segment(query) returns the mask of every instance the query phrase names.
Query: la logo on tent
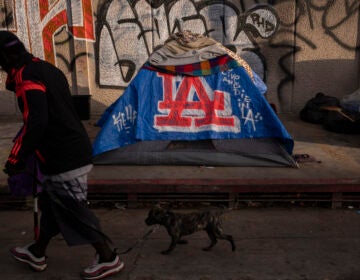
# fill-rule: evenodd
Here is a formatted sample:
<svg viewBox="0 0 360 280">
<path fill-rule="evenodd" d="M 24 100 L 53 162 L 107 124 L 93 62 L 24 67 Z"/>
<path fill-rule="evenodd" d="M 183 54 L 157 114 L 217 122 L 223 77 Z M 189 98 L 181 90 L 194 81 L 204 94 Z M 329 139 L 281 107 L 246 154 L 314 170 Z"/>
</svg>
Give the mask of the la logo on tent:
<svg viewBox="0 0 360 280">
<path fill-rule="evenodd" d="M 206 80 L 199 77 L 179 77 L 167 74 L 159 73 L 157 74 L 163 81 L 163 99 L 158 102 L 158 110 L 161 114 L 154 116 L 154 127 L 160 131 L 168 131 L 197 132 L 207 130 L 235 132 L 236 133 L 240 131 L 240 125 L 239 118 L 232 113 L 230 93 L 219 90 L 214 90 L 207 84 Z"/>
<path fill-rule="evenodd" d="M 200 35 L 188 33 L 179 35 L 152 54 L 120 97 L 105 110 L 98 123 L 101 128 L 93 144 L 94 164 L 199 164 L 249 166 L 296 166 L 292 158 L 293 140 L 264 96 L 266 85 L 246 63 L 214 40 Z"/>
</svg>

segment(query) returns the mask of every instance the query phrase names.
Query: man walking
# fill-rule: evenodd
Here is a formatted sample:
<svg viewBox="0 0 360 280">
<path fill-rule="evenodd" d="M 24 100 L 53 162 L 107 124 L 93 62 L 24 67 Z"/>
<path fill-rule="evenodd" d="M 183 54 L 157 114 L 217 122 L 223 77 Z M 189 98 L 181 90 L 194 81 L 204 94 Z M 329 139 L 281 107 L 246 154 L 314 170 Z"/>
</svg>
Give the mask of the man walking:
<svg viewBox="0 0 360 280">
<path fill-rule="evenodd" d="M 96 252 L 95 262 L 81 273 L 82 279 L 102 279 L 123 270 L 124 264 L 116 253 L 109 247 L 106 236 L 101 231 L 99 221 L 92 211 L 87 206 L 87 175 L 92 167 L 92 146 L 86 131 L 81 122 L 73 105 L 68 82 L 65 76 L 58 68 L 47 62 L 35 57 L 26 50 L 22 42 L 12 32 L 0 31 L 0 65 L 7 74 L 6 88 L 16 94 L 19 107 L 23 117 L 23 126 L 15 141 L 8 159 L 5 165 L 4 172 L 10 176 L 26 171 L 25 161 L 31 155 L 35 153 L 39 163 L 40 169 L 44 175 L 43 189 L 39 196 L 39 204 L 41 213 L 39 238 L 35 242 L 24 247 L 17 247 L 10 250 L 13 257 L 20 262 L 26 263 L 36 271 L 44 271 L 47 267 L 45 253 L 50 240 L 60 232 L 69 246 L 91 244 Z"/>
</svg>

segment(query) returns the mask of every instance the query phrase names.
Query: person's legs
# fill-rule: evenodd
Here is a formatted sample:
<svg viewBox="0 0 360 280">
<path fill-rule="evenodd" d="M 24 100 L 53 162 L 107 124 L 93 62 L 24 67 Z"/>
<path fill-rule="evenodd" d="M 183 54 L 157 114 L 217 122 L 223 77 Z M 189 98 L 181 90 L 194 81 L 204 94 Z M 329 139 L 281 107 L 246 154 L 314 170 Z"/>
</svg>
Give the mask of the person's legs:
<svg viewBox="0 0 360 280">
<path fill-rule="evenodd" d="M 124 264 L 116 253 L 110 248 L 109 243 L 111 241 L 102 231 L 99 220 L 91 209 L 89 209 L 86 198 L 87 190 L 86 177 L 76 177 L 78 178 L 61 182 L 61 189 L 57 183 L 53 183 L 54 189 L 59 190 L 50 193 L 51 201 L 55 202 L 53 207 L 59 228 L 65 240 L 69 246 L 91 244 L 96 252 L 94 263 L 85 269 L 80 275 L 85 279 L 102 279 L 110 275 L 117 273 L 123 269 Z"/>
<path fill-rule="evenodd" d="M 36 271 L 41 271 L 45 270 L 47 266 L 46 261 L 45 253 L 48 245 L 52 237 L 56 235 L 60 232 L 50 203 L 49 198 L 45 190 L 39 196 L 39 207 L 41 211 L 40 230 L 39 239 L 33 243 L 23 247 L 16 247 L 11 249 L 10 251 L 13 257 L 20 262 L 27 263 L 30 267 Z"/>
<path fill-rule="evenodd" d="M 100 224 L 97 218 L 87 205 L 87 187 L 86 176 L 80 176 L 67 180 L 46 180 L 45 189 L 41 195 L 39 202 L 41 212 L 40 231 L 39 239 L 32 245 L 20 248 L 20 246 L 10 251 L 17 260 L 28 263 L 32 268 L 38 271 L 43 271 L 46 267 L 45 251 L 51 239 L 60 232 L 69 246 L 82 245 L 88 244 L 93 246 L 96 252 L 96 257 L 95 262 L 84 270 L 81 275 L 85 279 L 102 279 L 110 275 L 117 273 L 123 269 L 124 264 L 119 257 L 110 247 L 108 241 L 112 242 L 101 230 Z"/>
<path fill-rule="evenodd" d="M 29 250 L 33 255 L 37 257 L 41 257 L 45 255 L 47 247 L 51 239 L 55 236 L 60 233 L 60 230 L 57 223 L 51 204 L 50 198 L 47 192 L 43 190 L 43 192 L 39 194 L 39 207 L 41 212 L 40 225 L 40 229 L 39 238 L 33 244 L 29 246 Z"/>
<path fill-rule="evenodd" d="M 107 242 L 105 241 L 100 241 L 92 244 L 92 245 L 96 251 L 99 256 L 99 262 L 108 262 L 114 260 L 114 259 L 116 255 L 110 248 Z"/>
</svg>

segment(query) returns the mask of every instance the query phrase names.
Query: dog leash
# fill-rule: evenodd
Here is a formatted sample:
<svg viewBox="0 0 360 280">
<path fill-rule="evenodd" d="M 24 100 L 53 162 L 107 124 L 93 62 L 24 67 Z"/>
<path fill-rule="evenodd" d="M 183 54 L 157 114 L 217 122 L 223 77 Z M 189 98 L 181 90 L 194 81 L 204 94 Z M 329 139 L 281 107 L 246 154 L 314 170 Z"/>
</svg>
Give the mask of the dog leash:
<svg viewBox="0 0 360 280">
<path fill-rule="evenodd" d="M 119 255 L 127 254 L 129 252 L 139 245 L 140 243 L 144 241 L 154 232 L 160 227 L 159 225 L 155 225 L 148 231 L 147 231 L 143 237 L 138 239 L 133 245 L 126 250 L 121 252 L 118 252 L 118 249 L 120 248 L 115 248 L 114 251 Z"/>
<path fill-rule="evenodd" d="M 56 196 L 57 195 L 51 192 L 47 192 L 49 196 L 49 198 L 65 210 L 70 212 L 79 222 L 86 226 L 90 229 L 98 233 L 102 236 L 109 242 L 113 244 L 112 240 L 105 234 L 87 223 L 79 219 L 78 218 L 73 211 L 65 206 L 61 202 Z M 158 225 L 154 225 L 151 229 L 147 231 L 143 237 L 138 239 L 133 245 L 126 250 L 121 252 L 117 252 L 119 248 L 114 247 L 114 252 L 120 255 L 125 254 L 126 254 L 132 250 L 142 242 L 144 241 L 154 232 L 161 226 Z M 39 185 L 43 185 L 43 184 L 34 174 L 30 174 L 33 176 L 35 183 L 36 181 Z"/>
<path fill-rule="evenodd" d="M 69 214 L 71 214 L 73 218 L 75 218 L 77 221 L 91 230 L 99 234 L 100 235 L 107 241 L 111 244 L 113 244 L 113 241 L 104 233 L 90 224 L 85 221 L 81 219 L 76 215 L 77 213 L 65 206 L 58 198 L 56 193 L 47 191 L 47 194 L 50 199 Z M 34 209 L 34 221 L 36 229 L 38 230 L 38 209 L 37 200 L 35 201 L 34 199 L 34 203 L 36 207 L 36 209 Z M 34 181 L 35 182 L 39 185 L 43 187 L 44 183 L 34 174 L 33 173 L 26 170 L 26 174 L 27 173 L 33 177 Z M 36 193 L 36 195 L 33 199 L 38 198 L 39 193 Z M 35 233 L 35 239 L 36 237 L 36 231 Z"/>
</svg>

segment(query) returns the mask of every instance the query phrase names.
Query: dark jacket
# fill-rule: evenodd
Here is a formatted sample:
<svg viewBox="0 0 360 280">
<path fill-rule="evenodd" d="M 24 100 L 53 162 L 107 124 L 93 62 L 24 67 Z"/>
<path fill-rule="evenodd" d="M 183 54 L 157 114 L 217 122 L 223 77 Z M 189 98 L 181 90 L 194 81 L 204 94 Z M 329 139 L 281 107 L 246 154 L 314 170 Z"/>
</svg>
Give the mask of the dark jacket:
<svg viewBox="0 0 360 280">
<path fill-rule="evenodd" d="M 8 71 L 8 76 L 6 84 L 7 89 L 14 91 L 17 97 L 19 107 L 22 113 L 24 125 L 15 142 L 8 160 L 13 164 L 24 159 L 28 156 L 35 152 L 39 160 L 42 172 L 46 174 L 57 174 L 78 168 L 91 163 L 92 159 L 92 148 L 90 140 L 85 129 L 78 116 L 73 104 L 68 82 L 64 74 L 57 68 L 49 63 L 34 57 L 31 54 L 27 53 L 24 59 L 24 63 L 19 67 L 13 68 Z"/>
</svg>

